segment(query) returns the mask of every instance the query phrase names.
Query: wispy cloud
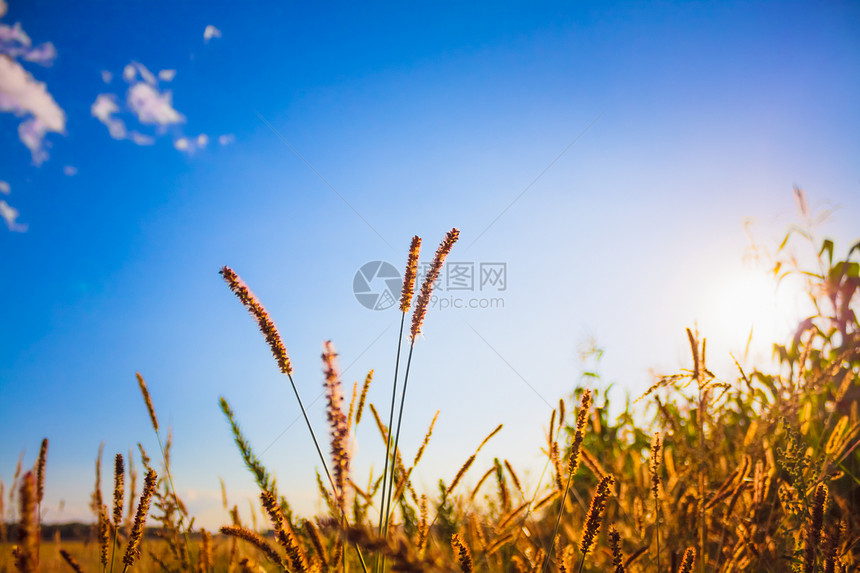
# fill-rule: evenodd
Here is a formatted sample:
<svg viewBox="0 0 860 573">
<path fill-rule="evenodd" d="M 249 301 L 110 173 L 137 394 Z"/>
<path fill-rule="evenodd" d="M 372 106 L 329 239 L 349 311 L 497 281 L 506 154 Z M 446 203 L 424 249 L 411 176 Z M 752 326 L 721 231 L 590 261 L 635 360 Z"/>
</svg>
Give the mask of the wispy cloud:
<svg viewBox="0 0 860 573">
<path fill-rule="evenodd" d="M 20 59 L 44 65 L 51 65 L 57 54 L 53 44 L 47 42 L 33 48 L 31 39 L 18 22 L 12 26 L 0 22 L 0 112 L 7 112 L 24 118 L 18 129 L 19 139 L 30 149 L 34 164 L 39 165 L 47 159 L 45 136 L 48 132 L 64 133 L 66 120 L 65 113 L 56 102 L 44 83 L 38 81 L 16 60 Z M 4 17 L 8 7 L 4 0 L 0 0 L 0 18 Z"/>
<path fill-rule="evenodd" d="M 124 67 L 122 77 L 129 84 L 125 96 L 125 102 L 121 103 L 116 94 L 106 93 L 98 94 L 91 108 L 91 114 L 107 127 L 112 138 L 120 140 L 127 139 L 138 145 L 154 145 L 156 135 L 164 135 L 166 127 L 184 123 L 185 117 L 173 107 L 172 94 L 169 90 L 160 90 L 158 84 L 164 70 L 156 76 L 142 64 L 133 61 Z M 129 130 L 125 119 L 120 116 L 125 114 L 129 120 L 140 124 L 141 130 L 155 125 L 155 133 L 149 134 L 134 129 Z M 110 71 L 102 71 L 102 77 L 107 84 L 113 77 Z M 171 80 L 176 71 L 168 70 Z"/>
<path fill-rule="evenodd" d="M 0 193 L 7 195 L 9 195 L 11 191 L 11 189 L 9 183 L 5 181 L 0 181 Z M 3 1 L 1 0 L 0 0 L 1 3 Z"/>
<path fill-rule="evenodd" d="M 170 69 L 161 70 L 156 75 L 139 62 L 132 61 L 123 68 L 122 77 L 128 84 L 124 103 L 118 94 L 106 93 L 99 94 L 91 107 L 91 114 L 107 127 L 112 138 L 120 140 L 129 140 L 138 145 L 154 145 L 157 139 L 169 134 L 173 139 L 173 148 L 186 153 L 192 153 L 208 146 L 211 138 L 206 134 L 191 136 L 185 134 L 183 127 L 187 118 L 173 106 L 173 92 L 163 88 L 160 84 L 172 81 L 176 76 L 176 70 Z M 218 135 L 219 144 L 224 145 L 233 142 L 233 135 Z M 109 71 L 103 71 L 102 75 L 106 82 L 113 76 Z M 136 125 L 136 129 L 129 128 Z"/>
</svg>

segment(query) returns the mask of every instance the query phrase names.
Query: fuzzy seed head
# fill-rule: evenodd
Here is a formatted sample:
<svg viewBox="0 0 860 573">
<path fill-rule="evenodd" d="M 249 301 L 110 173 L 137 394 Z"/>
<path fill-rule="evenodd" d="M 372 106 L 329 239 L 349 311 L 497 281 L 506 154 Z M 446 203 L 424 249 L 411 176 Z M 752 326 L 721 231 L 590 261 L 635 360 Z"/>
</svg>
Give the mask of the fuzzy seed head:
<svg viewBox="0 0 860 573">
<path fill-rule="evenodd" d="M 608 499 L 612 492 L 612 487 L 615 481 L 613 475 L 607 475 L 599 482 L 588 512 L 580 545 L 580 549 L 583 554 L 588 554 L 593 547 L 595 539 L 600 527 Z"/>
<path fill-rule="evenodd" d="M 342 407 L 343 400 L 340 376 L 336 362 L 337 354 L 331 342 L 327 341 L 324 346 L 324 351 L 322 356 L 325 375 L 325 390 L 327 401 L 327 415 L 330 431 L 334 481 L 337 489 L 335 493 L 339 507 L 344 511 L 346 502 L 346 486 L 348 482 L 350 460 L 349 447 L 349 429 L 346 417 L 343 412 Z"/>
<path fill-rule="evenodd" d="M 119 528 L 122 522 L 124 501 L 124 475 L 125 477 L 124 461 L 121 454 L 117 454 L 115 458 L 115 471 L 114 494 L 113 517 L 114 526 Z"/>
<path fill-rule="evenodd" d="M 149 414 L 154 430 L 158 433 L 159 426 L 154 407 L 151 397 L 144 379 L 140 373 L 136 373 L 137 380 Z"/>
<path fill-rule="evenodd" d="M 421 240 L 419 236 L 414 236 L 411 241 L 400 301 L 400 310 L 405 313 L 410 308 L 414 291 Z"/>
<path fill-rule="evenodd" d="M 37 504 L 41 504 L 44 496 L 45 473 L 46 467 L 46 462 L 48 446 L 48 439 L 44 438 L 41 444 L 40 451 L 36 467 L 36 498 Z"/>
<path fill-rule="evenodd" d="M 225 265 L 220 272 L 231 291 L 248 310 L 257 321 L 258 327 L 265 338 L 278 365 L 281 372 L 289 376 L 293 373 L 290 360 L 277 328 L 266 310 L 257 298 L 235 272 Z"/>
<path fill-rule="evenodd" d="M 416 303 L 416 307 L 413 313 L 410 337 L 413 343 L 420 333 L 430 300 L 435 282 L 438 278 L 445 260 L 453 247 L 459 236 L 459 230 L 455 228 L 448 232 L 437 250 L 433 261 L 423 283 Z"/>
<path fill-rule="evenodd" d="M 145 522 L 153 494 L 155 490 L 157 479 L 157 473 L 151 468 L 145 477 L 143 489 L 136 513 L 123 562 L 127 567 L 131 567 L 140 557 L 140 548 Z"/>
</svg>

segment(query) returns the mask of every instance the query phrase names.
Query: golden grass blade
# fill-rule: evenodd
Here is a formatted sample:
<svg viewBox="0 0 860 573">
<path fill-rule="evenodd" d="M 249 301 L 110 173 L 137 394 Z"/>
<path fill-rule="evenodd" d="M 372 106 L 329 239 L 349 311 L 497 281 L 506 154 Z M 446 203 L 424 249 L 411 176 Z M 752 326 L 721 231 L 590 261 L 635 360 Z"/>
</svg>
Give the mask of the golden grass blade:
<svg viewBox="0 0 860 573">
<path fill-rule="evenodd" d="M 280 554 L 261 536 L 255 532 L 244 527 L 236 525 L 230 526 L 223 526 L 219 529 L 222 534 L 226 535 L 249 542 L 262 552 L 274 565 L 282 566 L 282 560 Z"/>
</svg>

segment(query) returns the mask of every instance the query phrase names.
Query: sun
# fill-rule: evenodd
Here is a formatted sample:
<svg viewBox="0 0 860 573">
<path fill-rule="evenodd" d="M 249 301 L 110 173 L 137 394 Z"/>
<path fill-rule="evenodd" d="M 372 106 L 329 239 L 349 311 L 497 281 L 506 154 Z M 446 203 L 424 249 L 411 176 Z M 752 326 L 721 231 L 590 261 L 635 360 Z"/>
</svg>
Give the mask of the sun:
<svg viewBox="0 0 860 573">
<path fill-rule="evenodd" d="M 737 359 L 757 363 L 772 360 L 773 343 L 786 343 L 803 317 L 806 297 L 802 282 L 796 277 L 788 276 L 779 282 L 769 273 L 760 268 L 745 267 L 725 276 L 714 283 L 711 295 L 712 304 L 707 314 L 706 327 L 711 338 L 719 337 Z"/>
</svg>

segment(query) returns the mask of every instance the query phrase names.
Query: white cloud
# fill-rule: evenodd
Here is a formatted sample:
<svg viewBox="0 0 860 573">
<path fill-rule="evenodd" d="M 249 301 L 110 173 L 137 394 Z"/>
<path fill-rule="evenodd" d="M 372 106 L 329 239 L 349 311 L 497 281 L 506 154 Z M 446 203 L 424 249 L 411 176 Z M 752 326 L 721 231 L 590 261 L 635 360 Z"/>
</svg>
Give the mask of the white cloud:
<svg viewBox="0 0 860 573">
<path fill-rule="evenodd" d="M 172 107 L 172 96 L 170 91 L 162 93 L 150 85 L 143 83 L 137 83 L 129 90 L 127 99 L 131 109 L 137 116 L 140 122 L 146 124 L 169 125 L 183 122 L 185 118 Z"/>
<path fill-rule="evenodd" d="M 101 73 L 102 80 L 103 80 L 105 84 L 109 84 L 112 80 L 114 75 L 110 72 L 106 70 L 102 70 Z"/>
<path fill-rule="evenodd" d="M 121 119 L 112 116 L 120 110 L 112 94 L 99 94 L 91 107 L 91 114 L 107 127 L 111 136 L 115 139 L 125 139 L 127 134 L 126 126 Z"/>
<path fill-rule="evenodd" d="M 92 115 L 105 125 L 115 139 L 127 139 L 138 145 L 154 145 L 159 138 L 169 133 L 172 137 L 174 147 L 178 150 L 189 154 L 205 148 L 213 141 L 211 137 L 205 133 L 194 136 L 185 135 L 181 126 L 186 121 L 186 117 L 173 107 L 171 90 L 159 89 L 159 82 L 170 82 L 176 77 L 176 69 L 161 69 L 156 76 L 142 64 L 132 61 L 124 67 L 122 75 L 128 85 L 123 103 L 120 94 L 100 94 L 90 108 Z M 233 135 L 221 135 L 216 140 L 222 145 L 227 145 L 234 140 Z M 221 32 L 214 28 L 207 31 L 207 37 L 219 37 Z M 104 71 L 101 76 L 106 83 L 112 79 L 110 72 Z"/>
<path fill-rule="evenodd" d="M 204 31 L 204 40 L 207 44 L 211 38 L 221 38 L 222 34 L 220 30 L 212 25 L 207 25 Z"/>
<path fill-rule="evenodd" d="M 231 134 L 227 134 L 219 136 L 218 141 L 220 145 L 225 146 L 234 142 L 235 140 L 235 136 Z"/>
<path fill-rule="evenodd" d="M 16 222 L 17 218 L 19 215 L 18 211 L 9 205 L 4 200 L 0 200 L 0 217 L 4 219 L 9 230 L 15 232 L 23 232 L 27 230 L 27 226 Z"/>
<path fill-rule="evenodd" d="M 44 147 L 44 135 L 48 132 L 64 133 L 66 119 L 64 111 L 60 108 L 46 88 L 45 84 L 37 81 L 19 64 L 6 55 L 0 53 L 0 111 L 5 111 L 20 115 L 28 114 L 33 115 L 19 126 L 19 138 L 31 151 L 34 163 L 38 165 L 48 157 Z"/>
<path fill-rule="evenodd" d="M 11 191 L 11 188 L 8 182 L 4 181 L 0 181 L 0 193 L 4 194 L 9 195 Z M 2 0 L 0 0 L 0 3 L 2 3 Z M 3 15 L 1 14 L 0 14 L 1 17 Z"/>
<path fill-rule="evenodd" d="M 68 165 L 63 168 L 63 173 L 67 176 L 73 176 L 77 174 L 78 173 L 78 169 L 77 168 L 73 166 Z"/>
</svg>

